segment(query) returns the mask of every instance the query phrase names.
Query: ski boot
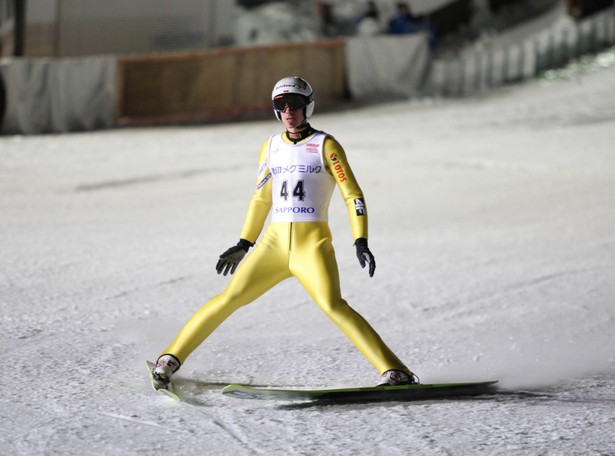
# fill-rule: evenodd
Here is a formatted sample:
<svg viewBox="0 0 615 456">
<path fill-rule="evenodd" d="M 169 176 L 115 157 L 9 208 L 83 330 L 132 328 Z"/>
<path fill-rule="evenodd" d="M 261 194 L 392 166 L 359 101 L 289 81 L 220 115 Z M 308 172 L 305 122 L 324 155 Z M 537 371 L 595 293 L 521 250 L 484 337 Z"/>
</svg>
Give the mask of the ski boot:
<svg viewBox="0 0 615 456">
<path fill-rule="evenodd" d="M 166 354 L 159 357 L 155 366 L 152 370 L 152 384 L 155 389 L 169 389 L 171 377 L 179 368 L 181 364 L 178 359 L 172 355 Z"/>
<path fill-rule="evenodd" d="M 405 385 L 418 384 L 419 380 L 417 376 L 411 372 L 407 372 L 400 370 L 388 370 L 381 375 L 380 382 L 377 386 L 394 386 Z"/>
</svg>

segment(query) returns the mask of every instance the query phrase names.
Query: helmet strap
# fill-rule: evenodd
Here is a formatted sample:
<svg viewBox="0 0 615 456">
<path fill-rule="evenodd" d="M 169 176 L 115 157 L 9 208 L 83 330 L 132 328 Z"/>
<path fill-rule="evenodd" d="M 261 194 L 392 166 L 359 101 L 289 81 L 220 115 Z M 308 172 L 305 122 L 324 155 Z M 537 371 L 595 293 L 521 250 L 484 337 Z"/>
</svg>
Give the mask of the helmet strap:
<svg viewBox="0 0 615 456">
<path fill-rule="evenodd" d="M 300 131 L 292 133 L 287 130 L 285 133 L 287 139 L 295 144 L 305 139 L 310 136 L 316 131 L 309 123 L 305 123 Z"/>
</svg>

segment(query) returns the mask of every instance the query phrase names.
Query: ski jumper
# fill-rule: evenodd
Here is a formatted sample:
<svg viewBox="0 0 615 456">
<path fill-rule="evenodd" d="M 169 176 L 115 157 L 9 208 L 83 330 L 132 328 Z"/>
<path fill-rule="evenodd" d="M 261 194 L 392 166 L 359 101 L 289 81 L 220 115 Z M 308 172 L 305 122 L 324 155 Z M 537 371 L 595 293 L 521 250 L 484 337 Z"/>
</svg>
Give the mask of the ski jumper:
<svg viewBox="0 0 615 456">
<path fill-rule="evenodd" d="M 294 145 L 282 134 L 273 136 L 264 142 L 261 149 L 255 190 L 250 202 L 240 237 L 255 244 L 271 211 L 271 220 L 259 242 L 240 264 L 225 290 L 201 307 L 185 325 L 171 345 L 163 353 L 175 356 L 181 363 L 228 317 L 237 309 L 253 301 L 280 282 L 292 276 L 298 280 L 321 309 L 340 329 L 381 374 L 390 369 L 409 370 L 386 345 L 366 320 L 348 305 L 341 295 L 338 269 L 328 222 L 328 206 L 336 183 L 347 206 L 354 239 L 367 237 L 367 214 L 362 192 L 351 170 L 342 147 L 334 138 L 322 132 L 317 132 Z"/>
</svg>

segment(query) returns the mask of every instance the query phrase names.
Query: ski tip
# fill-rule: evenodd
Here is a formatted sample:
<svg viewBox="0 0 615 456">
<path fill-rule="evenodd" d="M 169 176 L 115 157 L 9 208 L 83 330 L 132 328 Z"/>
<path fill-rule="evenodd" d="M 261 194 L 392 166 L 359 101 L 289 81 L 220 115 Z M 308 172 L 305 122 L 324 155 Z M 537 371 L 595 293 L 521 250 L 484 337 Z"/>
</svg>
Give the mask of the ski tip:
<svg viewBox="0 0 615 456">
<path fill-rule="evenodd" d="M 162 394 L 171 399 L 177 402 L 181 402 L 181 398 L 174 392 L 168 389 L 161 388 L 155 391 L 159 392 L 158 393 Z"/>
</svg>

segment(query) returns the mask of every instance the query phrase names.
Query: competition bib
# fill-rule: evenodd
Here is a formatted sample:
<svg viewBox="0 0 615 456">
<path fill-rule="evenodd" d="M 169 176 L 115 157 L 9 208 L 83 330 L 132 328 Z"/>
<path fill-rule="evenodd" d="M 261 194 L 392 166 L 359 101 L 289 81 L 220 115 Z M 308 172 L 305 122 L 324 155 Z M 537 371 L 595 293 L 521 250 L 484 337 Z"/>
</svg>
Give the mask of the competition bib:
<svg viewBox="0 0 615 456">
<path fill-rule="evenodd" d="M 333 177 L 328 173 L 323 161 L 323 145 L 327 135 L 322 133 L 317 133 L 301 144 L 289 144 L 284 141 L 281 134 L 271 137 L 268 158 L 268 166 L 272 176 L 272 222 L 279 222 L 328 221 L 328 207 L 335 184 Z"/>
</svg>

